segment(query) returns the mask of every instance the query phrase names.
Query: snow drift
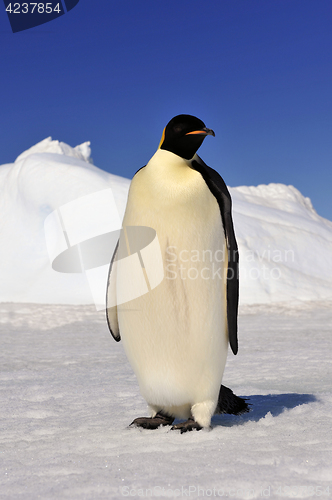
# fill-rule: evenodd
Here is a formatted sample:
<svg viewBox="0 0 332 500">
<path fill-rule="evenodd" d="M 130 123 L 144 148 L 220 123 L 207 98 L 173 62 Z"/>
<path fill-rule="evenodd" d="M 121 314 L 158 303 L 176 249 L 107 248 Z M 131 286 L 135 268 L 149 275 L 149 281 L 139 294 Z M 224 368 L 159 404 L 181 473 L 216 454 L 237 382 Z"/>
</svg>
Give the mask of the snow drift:
<svg viewBox="0 0 332 500">
<path fill-rule="evenodd" d="M 119 216 L 123 216 L 130 180 L 107 173 L 94 166 L 90 157 L 91 151 L 88 142 L 73 148 L 64 143 L 47 138 L 20 155 L 14 163 L 0 166 L 1 211 L 0 228 L 1 239 L 0 256 L 1 277 L 0 302 L 19 302 L 84 304 L 94 302 L 84 273 L 59 273 L 52 269 L 45 241 L 44 222 L 47 216 L 64 205 L 83 197 L 111 188 Z M 304 197 L 295 187 L 278 184 L 271 184 L 267 186 L 229 188 L 233 201 L 233 216 L 240 254 L 240 300 L 242 304 L 265 303 L 300 300 L 319 300 L 332 298 L 332 223 L 318 215 L 313 208 L 309 199 Z"/>
<path fill-rule="evenodd" d="M 242 303 L 259 303 L 295 300 L 316 300 L 332 298 L 332 223 L 318 215 L 312 206 L 310 199 L 303 196 L 295 187 L 278 184 L 272 184 L 253 187 L 242 186 L 230 189 L 233 200 L 235 230 L 240 250 L 240 259 L 241 299 Z"/>
</svg>

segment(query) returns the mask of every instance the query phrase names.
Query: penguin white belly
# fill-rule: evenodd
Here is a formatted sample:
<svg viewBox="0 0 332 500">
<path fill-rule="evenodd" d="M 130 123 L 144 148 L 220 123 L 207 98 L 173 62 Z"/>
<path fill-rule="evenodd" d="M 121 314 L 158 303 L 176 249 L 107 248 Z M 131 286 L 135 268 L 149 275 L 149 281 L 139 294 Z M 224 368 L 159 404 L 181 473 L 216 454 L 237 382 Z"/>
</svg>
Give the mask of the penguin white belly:
<svg viewBox="0 0 332 500">
<path fill-rule="evenodd" d="M 188 167 L 188 162 L 167 151 L 158 150 L 147 166 L 137 173 L 131 185 L 123 226 L 148 226 L 156 230 L 162 254 L 164 269 L 164 279 L 157 287 L 145 294 L 118 307 L 119 328 L 127 356 L 137 376 L 141 392 L 150 407 L 152 416 L 161 410 L 175 417 L 186 418 L 192 414 L 199 425 L 208 426 L 217 404 L 219 391 L 227 355 L 228 343 L 226 307 L 226 292 L 227 252 L 219 205 L 200 174 Z M 118 275 L 117 280 L 118 286 L 125 286 Z"/>
</svg>

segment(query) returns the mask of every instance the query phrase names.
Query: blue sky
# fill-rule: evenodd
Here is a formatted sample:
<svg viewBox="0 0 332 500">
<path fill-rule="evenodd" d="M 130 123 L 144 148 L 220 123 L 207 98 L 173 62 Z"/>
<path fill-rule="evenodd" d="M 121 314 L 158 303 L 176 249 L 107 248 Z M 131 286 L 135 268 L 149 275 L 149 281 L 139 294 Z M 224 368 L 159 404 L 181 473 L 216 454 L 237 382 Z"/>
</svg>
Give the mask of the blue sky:
<svg viewBox="0 0 332 500">
<path fill-rule="evenodd" d="M 29 30 L 13 34 L 3 6 L 0 12 L 1 123 L 0 146 L 0 164 L 11 162 L 24 150 L 48 136 L 74 146 L 90 139 L 95 166 L 129 178 L 155 153 L 165 124 L 176 114 L 185 113 L 196 115 L 215 131 L 216 138 L 207 137 L 199 152 L 207 164 L 219 171 L 228 185 L 233 186 L 278 182 L 293 185 L 310 198 L 319 214 L 332 220 L 332 4 L 331 0 L 185 0 L 122 0 L 118 2 L 107 0 L 80 0 L 77 6 L 59 19 Z"/>
</svg>

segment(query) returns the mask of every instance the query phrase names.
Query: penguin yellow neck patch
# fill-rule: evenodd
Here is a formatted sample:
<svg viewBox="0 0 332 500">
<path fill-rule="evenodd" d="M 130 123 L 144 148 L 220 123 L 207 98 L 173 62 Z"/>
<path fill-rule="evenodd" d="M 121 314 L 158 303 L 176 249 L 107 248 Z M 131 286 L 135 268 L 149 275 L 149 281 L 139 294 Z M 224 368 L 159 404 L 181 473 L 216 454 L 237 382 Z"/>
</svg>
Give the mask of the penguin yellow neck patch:
<svg viewBox="0 0 332 500">
<path fill-rule="evenodd" d="M 160 149 L 160 148 L 164 141 L 165 137 L 165 131 L 166 127 L 165 127 L 162 134 L 161 141 L 160 141 L 158 149 Z"/>
</svg>

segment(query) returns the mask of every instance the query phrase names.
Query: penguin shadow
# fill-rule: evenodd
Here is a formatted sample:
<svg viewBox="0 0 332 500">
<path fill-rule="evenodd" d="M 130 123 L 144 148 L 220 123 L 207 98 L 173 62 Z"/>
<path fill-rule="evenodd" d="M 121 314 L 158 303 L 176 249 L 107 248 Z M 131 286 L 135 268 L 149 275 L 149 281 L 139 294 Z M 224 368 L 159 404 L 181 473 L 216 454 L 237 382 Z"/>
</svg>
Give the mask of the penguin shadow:
<svg viewBox="0 0 332 500">
<path fill-rule="evenodd" d="M 256 422 L 265 417 L 270 412 L 274 418 L 288 409 L 292 409 L 298 406 L 318 401 L 318 400 L 313 394 L 308 394 L 286 393 L 287 394 L 259 395 L 252 395 L 247 398 L 247 403 L 249 404 L 250 411 L 238 416 L 225 414 L 215 415 L 212 419 L 212 427 L 222 426 L 227 427 L 242 425 L 250 421 Z"/>
</svg>

